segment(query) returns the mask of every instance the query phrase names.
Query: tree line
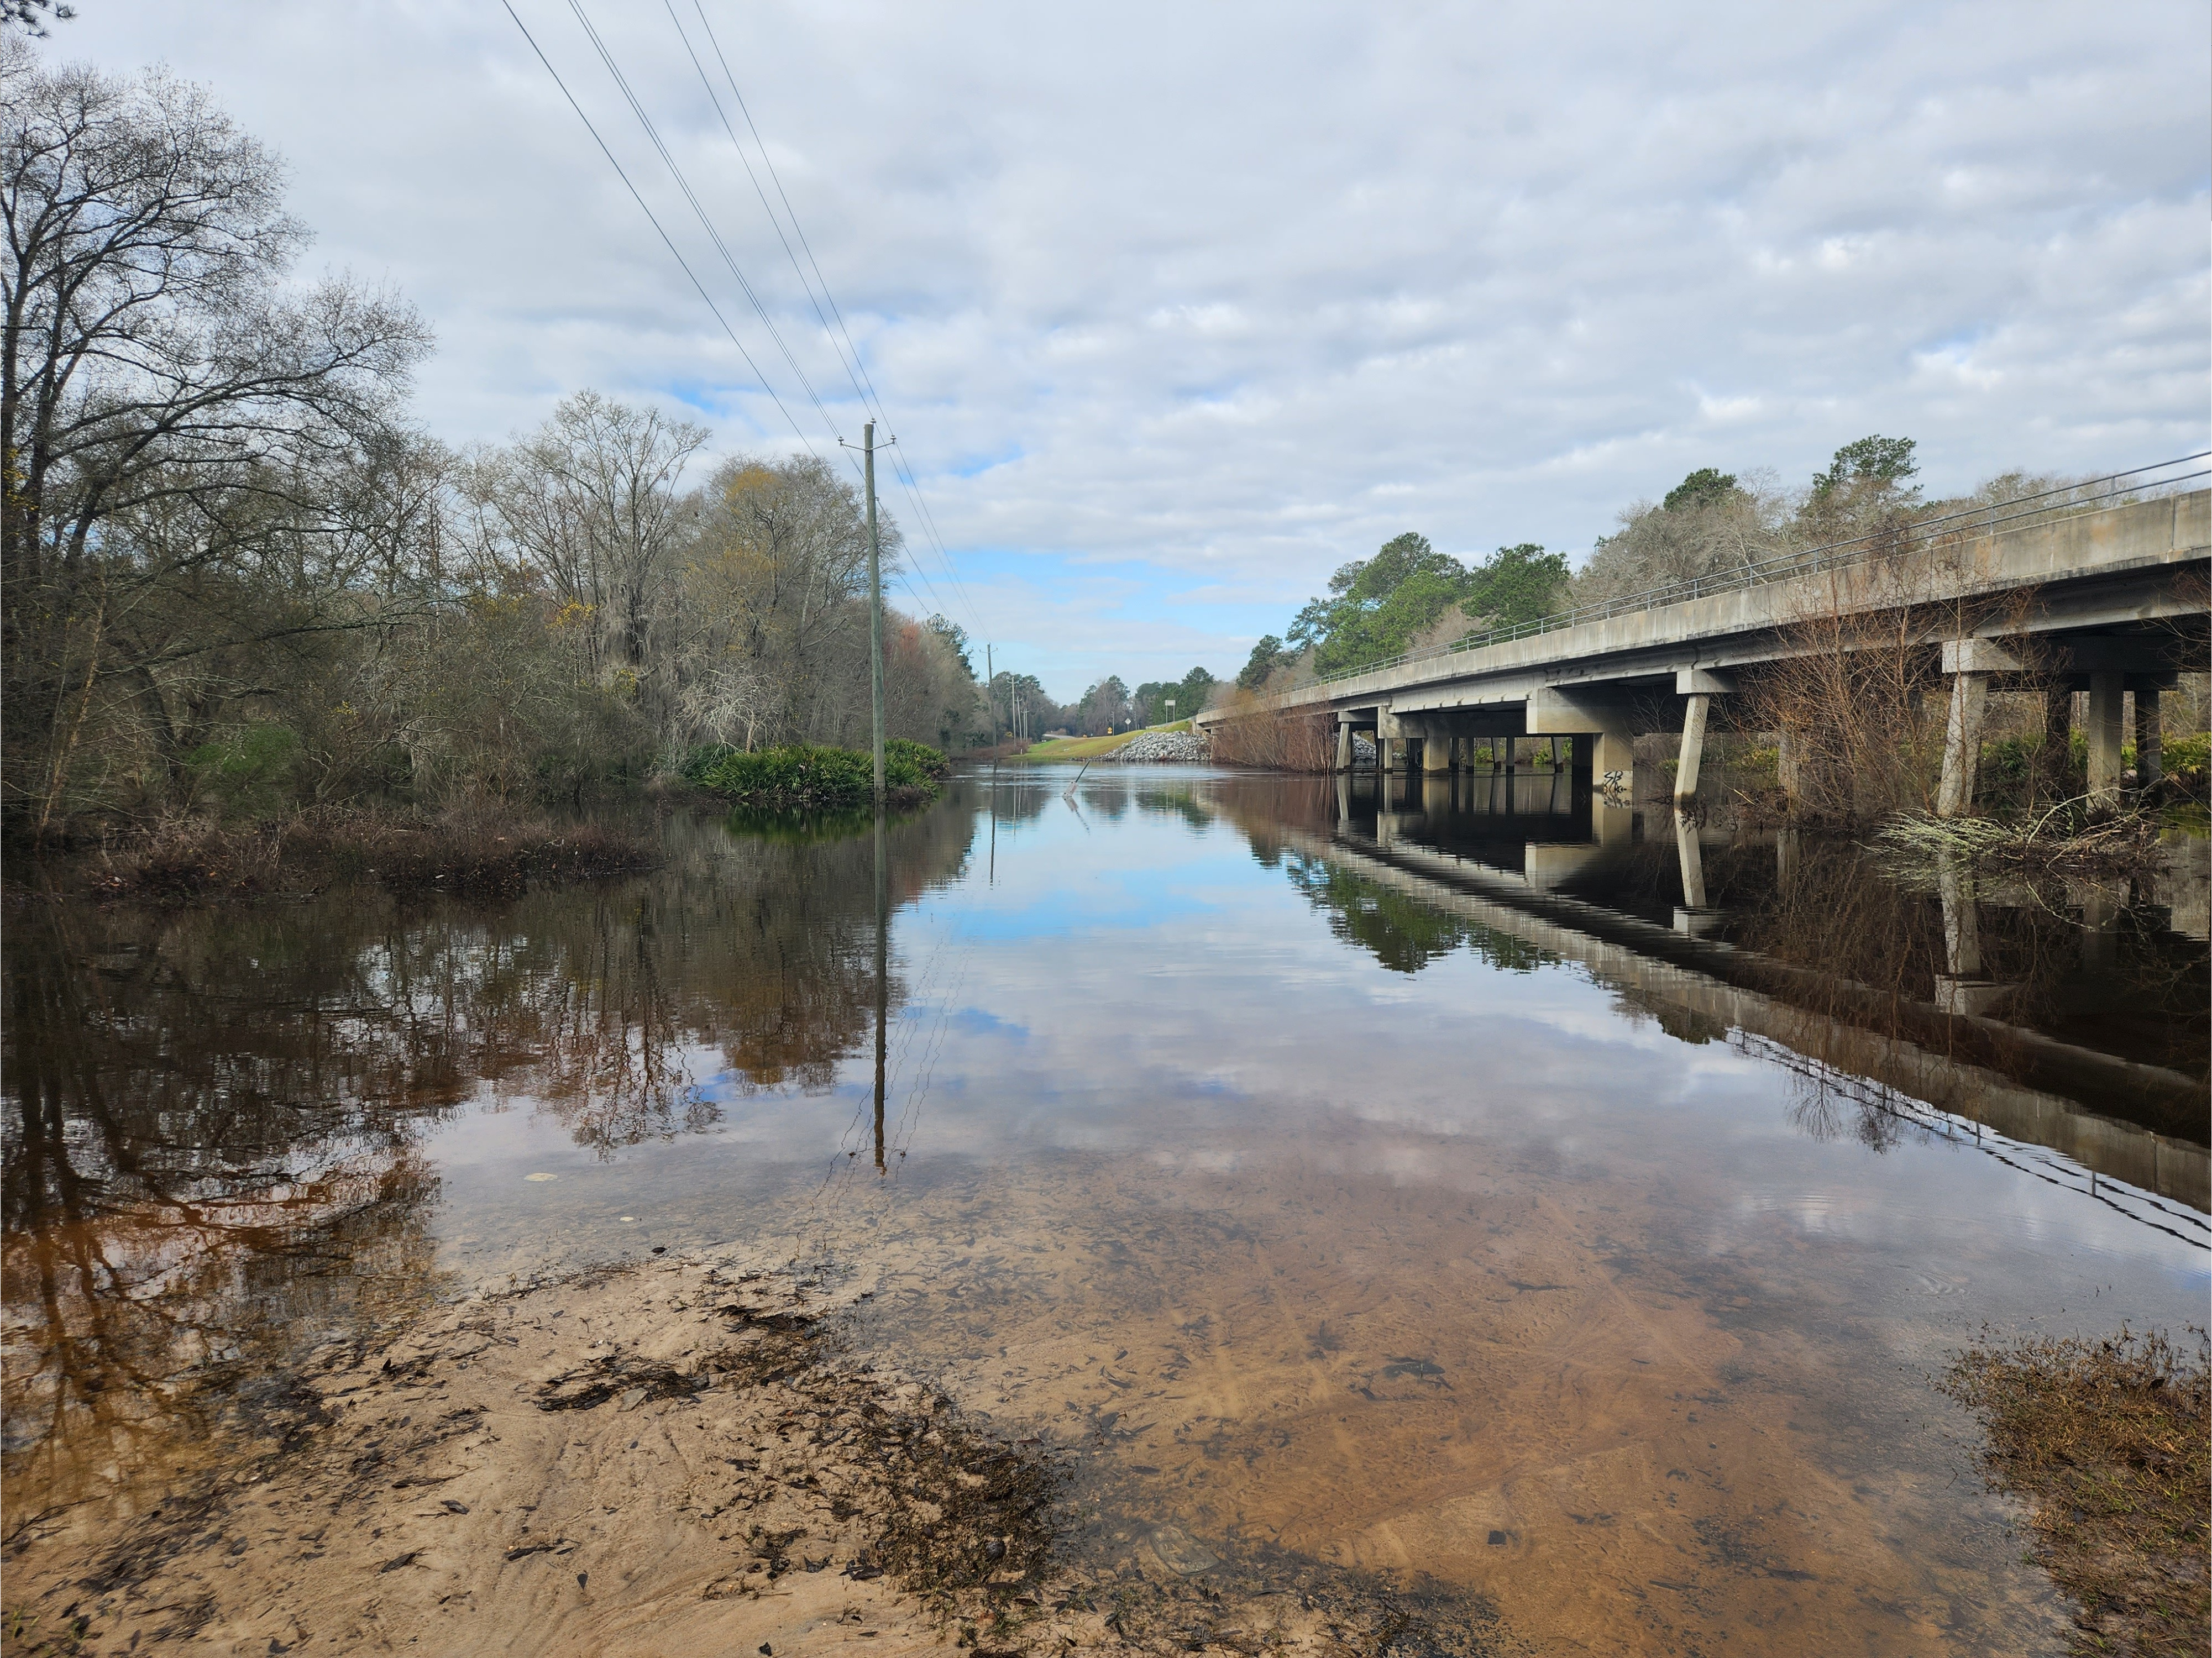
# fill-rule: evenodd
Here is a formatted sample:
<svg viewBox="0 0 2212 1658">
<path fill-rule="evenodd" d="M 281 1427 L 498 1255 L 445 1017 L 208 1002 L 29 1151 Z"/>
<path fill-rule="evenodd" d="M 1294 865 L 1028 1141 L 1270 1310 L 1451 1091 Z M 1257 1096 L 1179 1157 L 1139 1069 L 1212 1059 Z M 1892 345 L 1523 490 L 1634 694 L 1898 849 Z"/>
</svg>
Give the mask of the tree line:
<svg viewBox="0 0 2212 1658">
<path fill-rule="evenodd" d="M 702 467 L 703 427 L 586 391 L 565 399 L 542 426 L 507 444 L 452 448 L 410 421 L 410 377 L 433 346 L 428 329 L 400 295 L 346 278 L 292 280 L 307 233 L 283 210 L 282 163 L 195 87 L 157 71 L 129 79 L 44 62 L 15 33 L 0 39 L 0 101 L 7 123 L 0 202 L 9 241 L 0 313 L 0 655 L 8 718 L 0 804 L 9 832 L 48 835 L 211 806 L 266 811 L 308 802 L 527 793 L 562 796 L 671 768 L 700 744 L 866 743 L 870 726 L 865 515 L 855 482 L 816 456 L 741 456 Z M 885 631 L 890 732 L 948 748 L 988 736 L 988 707 L 953 623 L 893 613 Z M 901 537 L 886 519 L 883 548 L 896 568 Z"/>
</svg>

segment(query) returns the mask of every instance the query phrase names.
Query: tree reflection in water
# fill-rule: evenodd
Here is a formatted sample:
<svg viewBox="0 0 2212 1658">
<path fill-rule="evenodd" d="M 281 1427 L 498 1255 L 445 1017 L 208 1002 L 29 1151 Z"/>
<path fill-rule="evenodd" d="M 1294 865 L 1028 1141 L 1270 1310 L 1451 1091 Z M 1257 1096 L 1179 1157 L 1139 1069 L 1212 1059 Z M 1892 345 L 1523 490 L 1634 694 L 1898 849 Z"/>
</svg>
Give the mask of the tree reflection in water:
<svg viewBox="0 0 2212 1658">
<path fill-rule="evenodd" d="M 429 1218 L 439 1186 L 421 1146 L 425 1133 L 465 1105 L 530 1105 L 598 1153 L 711 1127 L 720 1114 L 698 1087 L 692 1054 L 715 1053 L 741 1090 L 828 1090 L 842 1058 L 869 1039 L 878 997 L 873 831 L 825 842 L 738 836 L 719 822 L 678 817 L 665 824 L 666 865 L 650 877 L 532 894 L 507 906 L 397 905 L 380 895 L 350 891 L 304 904 L 170 913 L 59 904 L 22 908 L 8 931 L 0 1292 L 5 1302 L 5 1475 L 10 1524 L 216 1451 L 232 1431 L 281 1436 L 303 1421 L 283 1380 L 318 1345 L 361 1342 L 437 1291 Z M 888 901 L 893 908 L 958 874 L 975 833 L 972 815 L 939 811 L 888 828 Z M 887 972 L 880 993 L 896 1003 L 903 989 Z"/>
</svg>

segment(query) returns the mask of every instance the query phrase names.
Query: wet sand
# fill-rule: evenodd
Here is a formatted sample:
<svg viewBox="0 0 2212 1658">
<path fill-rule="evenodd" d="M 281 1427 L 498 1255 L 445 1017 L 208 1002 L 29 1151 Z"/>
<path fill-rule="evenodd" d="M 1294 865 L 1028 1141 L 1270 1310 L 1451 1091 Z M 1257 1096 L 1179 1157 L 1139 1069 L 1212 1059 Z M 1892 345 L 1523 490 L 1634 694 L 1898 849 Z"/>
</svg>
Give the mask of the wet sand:
<svg viewBox="0 0 2212 1658">
<path fill-rule="evenodd" d="M 288 1446 L 175 1485 L 146 1507 L 79 1505 L 15 1538 L 9 1564 L 9 1652 L 280 1654 L 298 1651 L 667 1655 L 976 1649 L 984 1652 L 1361 1651 L 1396 1637 L 1403 1649 L 1468 1655 L 1508 1650 L 1486 1606 L 1463 1595 L 1317 1567 L 1243 1576 L 1174 1527 L 1154 1527 L 1121 1564 L 1099 1570 L 1058 1555 L 1062 1473 L 1035 1436 L 1018 1446 L 977 1429 L 942 1394 L 842 1350 L 843 1315 L 873 1294 L 872 1277 L 767 1269 L 724 1252 L 712 1259 L 641 1265 L 467 1301 L 386 1347 L 322 1354 L 309 1370 L 312 1423 Z"/>
<path fill-rule="evenodd" d="M 1769 1258 L 1763 1281 L 1721 1260 L 1693 1277 L 1652 1236 L 1665 1219 L 1628 1192 L 1506 1171 L 1451 1191 L 1290 1163 L 1208 1180 L 1112 1162 L 1080 1181 L 964 1206 L 951 1193 L 884 1206 L 864 1248 L 887 1272 L 860 1329 L 915 1354 L 943 1354 L 947 1392 L 1006 1426 L 1082 1447 L 1088 1507 L 1067 1546 L 1081 1558 L 1119 1561 L 1148 1526 L 1170 1521 L 1226 1558 L 1291 1558 L 1447 1582 L 1495 1607 L 1502 1624 L 1552 1652 L 1843 1651 L 2064 1650 L 2067 1612 L 2040 1574 L 2021 1564 L 2011 1506 L 1974 1491 L 1963 1423 L 1910 1363 L 1857 1388 L 1834 1373 L 1827 1324 L 1847 1317 L 1811 1279 L 1790 1283 Z"/>
</svg>

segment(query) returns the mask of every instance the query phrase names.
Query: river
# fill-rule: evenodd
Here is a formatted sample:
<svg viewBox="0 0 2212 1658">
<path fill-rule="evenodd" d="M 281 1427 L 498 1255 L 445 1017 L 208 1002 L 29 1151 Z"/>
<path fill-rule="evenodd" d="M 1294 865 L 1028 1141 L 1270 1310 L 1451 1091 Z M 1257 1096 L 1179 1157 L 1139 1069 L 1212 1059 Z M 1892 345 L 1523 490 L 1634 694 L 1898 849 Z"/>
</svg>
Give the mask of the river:
<svg viewBox="0 0 2212 1658">
<path fill-rule="evenodd" d="M 286 1369 L 328 1340 L 395 1326 L 469 1289 L 732 1241 L 884 1270 L 849 1340 L 929 1374 L 994 1430 L 1066 1448 L 1074 1466 L 1066 1547 L 1103 1557 L 1166 1525 L 1206 1553 L 1429 1576 L 1486 1598 L 1510 1636 L 1539 1651 L 2064 1651 L 2069 1618 L 1976 1466 L 1977 1428 L 1930 1381 L 1977 1336 L 2201 1324 L 2207 1300 L 2205 842 L 2178 841 L 2166 874 L 2124 890 L 1988 889 L 1875 873 L 1862 852 L 1579 807 L 1544 777 L 1374 786 L 1163 768 L 959 775 L 938 807 L 875 835 L 669 814 L 656 872 L 489 903 L 347 891 L 295 903 L 178 910 L 25 904 L 6 938 L 6 1459 L 12 1513 L 154 1491 L 236 1437 L 283 1432 Z"/>
</svg>

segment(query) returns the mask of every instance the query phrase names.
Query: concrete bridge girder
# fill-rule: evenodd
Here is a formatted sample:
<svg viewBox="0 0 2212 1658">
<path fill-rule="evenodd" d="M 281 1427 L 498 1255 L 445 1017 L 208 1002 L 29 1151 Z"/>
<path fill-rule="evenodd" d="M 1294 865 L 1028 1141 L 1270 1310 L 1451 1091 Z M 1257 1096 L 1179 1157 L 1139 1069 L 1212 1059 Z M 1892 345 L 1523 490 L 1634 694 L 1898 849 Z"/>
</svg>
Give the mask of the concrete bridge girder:
<svg viewBox="0 0 2212 1658">
<path fill-rule="evenodd" d="M 2205 649 L 2200 635 L 2161 625 L 2203 613 L 2199 579 L 2212 555 L 2212 492 L 2200 489 L 2034 524 L 2001 527 L 1983 536 L 1578 624 L 1553 632 L 1373 671 L 1345 681 L 1309 685 L 1275 700 L 1277 708 L 1334 707 L 1351 719 L 1369 709 L 1385 752 L 1422 733 L 1403 725 L 1407 717 L 1443 718 L 1443 743 L 1471 736 L 1590 735 L 1599 750 L 1597 773 L 1632 780 L 1627 742 L 1646 732 L 1681 730 L 1688 707 L 1679 697 L 1725 694 L 1679 683 L 1679 676 L 1756 667 L 1808 652 L 1796 627 L 1810 616 L 1869 615 L 1926 606 L 1931 618 L 1921 640 L 1936 671 L 1947 611 L 1954 633 L 2045 641 L 2021 659 L 2048 678 L 2061 657 L 2070 683 L 2091 691 L 2100 738 L 2115 728 L 2118 695 L 2162 690 L 2176 667 L 2197 668 Z M 2019 683 L 1996 679 L 1993 665 L 1965 697 Z M 2136 635 L 2101 647 L 2099 635 Z"/>
<path fill-rule="evenodd" d="M 1990 535 L 1592 622 L 1540 635 L 1373 671 L 1346 681 L 1305 686 L 1277 700 L 1276 707 L 1334 708 L 1341 728 L 1372 729 L 1386 769 L 1402 770 L 1410 742 L 1421 743 L 1424 771 L 1448 768 L 1455 744 L 1486 737 L 1575 735 L 1577 773 L 1625 795 L 1633 792 L 1632 739 L 1662 731 L 1684 734 L 1677 782 L 1689 794 L 1713 697 L 1728 695 L 1733 670 L 1755 670 L 1814 650 L 1796 626 L 1805 617 L 1925 610 L 1930 620 L 1917 639 L 1946 703 L 1946 771 L 1938 810 L 1970 811 L 1983 707 L 1990 690 L 2087 690 L 2092 792 L 2118 799 L 2123 696 L 2136 694 L 2142 778 L 2158 774 L 2155 708 L 2177 671 L 2202 671 L 2208 650 L 2201 629 L 2173 629 L 2173 620 L 2202 616 L 2201 578 L 2212 557 L 2212 491 L 2198 490 L 1994 532 Z M 1785 744 L 1780 780 L 1790 789 L 1798 768 Z M 1340 763 L 1349 764 L 1349 739 L 1340 732 Z"/>
</svg>

